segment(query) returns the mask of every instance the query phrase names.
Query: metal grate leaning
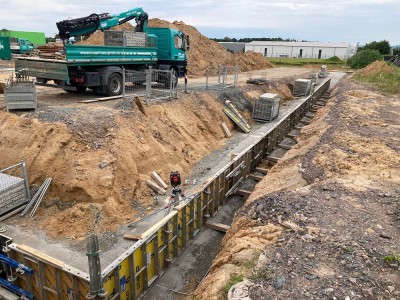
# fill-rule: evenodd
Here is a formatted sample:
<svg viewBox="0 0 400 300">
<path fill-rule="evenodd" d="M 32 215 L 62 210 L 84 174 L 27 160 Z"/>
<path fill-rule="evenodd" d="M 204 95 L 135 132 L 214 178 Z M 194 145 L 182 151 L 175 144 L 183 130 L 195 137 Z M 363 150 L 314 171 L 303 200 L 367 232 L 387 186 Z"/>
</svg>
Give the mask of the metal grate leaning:
<svg viewBox="0 0 400 300">
<path fill-rule="evenodd" d="M 28 180 L 26 170 L 25 162 L 21 160 L 21 163 L 14 165 L 4 169 L 0 170 L 0 216 L 4 215 L 13 210 L 17 208 L 22 206 L 30 200 L 30 194 Z"/>
</svg>

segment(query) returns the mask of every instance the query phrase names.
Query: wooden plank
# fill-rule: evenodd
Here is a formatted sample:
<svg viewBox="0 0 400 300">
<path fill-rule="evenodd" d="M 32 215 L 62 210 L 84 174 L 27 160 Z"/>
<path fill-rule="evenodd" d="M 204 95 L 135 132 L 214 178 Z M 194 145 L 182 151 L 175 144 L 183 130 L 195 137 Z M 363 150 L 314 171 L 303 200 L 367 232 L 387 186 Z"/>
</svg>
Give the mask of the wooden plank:
<svg viewBox="0 0 400 300">
<path fill-rule="evenodd" d="M 277 157 L 267 156 L 266 159 L 275 163 L 276 163 L 281 159 Z"/>
<path fill-rule="evenodd" d="M 17 244 L 16 247 L 18 249 L 23 251 L 29 255 L 33 256 L 38 259 L 42 261 L 47 262 L 51 264 L 60 268 L 63 268 L 65 264 L 65 263 L 46 254 L 32 248 L 28 246 L 24 245 Z"/>
<path fill-rule="evenodd" d="M 241 196 L 247 197 L 251 195 L 252 191 L 245 190 L 241 189 L 240 189 L 236 191 L 236 195 L 237 194 Z"/>
<path fill-rule="evenodd" d="M 135 96 L 135 103 L 138 108 L 143 114 L 143 115 L 147 116 L 147 114 L 145 108 L 141 99 L 139 96 Z"/>
<path fill-rule="evenodd" d="M 250 132 L 250 129 L 245 125 L 248 123 L 243 123 L 243 121 L 234 114 L 231 110 L 226 107 L 223 110 L 228 117 L 241 129 L 242 129 L 243 132 L 248 133 Z"/>
<path fill-rule="evenodd" d="M 213 222 L 207 221 L 205 225 L 208 228 L 213 229 L 220 232 L 225 233 L 230 229 L 230 226 L 228 225 L 223 224 L 219 223 L 215 223 Z"/>
<path fill-rule="evenodd" d="M 78 101 L 78 103 L 90 103 L 102 101 L 106 101 L 118 99 L 124 97 L 121 95 L 117 96 L 113 96 L 107 97 L 96 98 L 94 99 L 84 100 Z"/>
<path fill-rule="evenodd" d="M 143 239 L 147 237 L 164 225 L 169 221 L 173 219 L 171 218 L 178 214 L 178 213 L 179 212 L 174 210 L 165 217 L 159 221 L 147 230 L 142 234 L 141 235 L 141 239 Z"/>
<path fill-rule="evenodd" d="M 231 156 L 231 160 L 234 160 L 238 155 L 238 153 L 232 153 Z"/>
<path fill-rule="evenodd" d="M 257 167 L 256 168 L 256 172 L 263 173 L 261 174 L 267 175 L 268 173 L 268 169 Z"/>
<path fill-rule="evenodd" d="M 150 180 L 147 180 L 146 182 L 147 186 L 151 188 L 152 190 L 156 192 L 160 195 L 164 195 L 166 194 L 166 190 L 162 188 L 157 184 L 154 182 Z"/>
<path fill-rule="evenodd" d="M 168 186 L 162 179 L 158 174 L 156 171 L 151 172 L 151 176 L 160 187 L 166 190 L 168 187 Z"/>
<path fill-rule="evenodd" d="M 224 133 L 226 138 L 228 138 L 232 136 L 232 135 L 230 131 L 225 122 L 222 122 L 221 127 Z"/>
<path fill-rule="evenodd" d="M 249 178 L 254 180 L 256 181 L 260 181 L 265 177 L 253 174 L 249 174 L 248 178 L 249 176 Z"/>
<path fill-rule="evenodd" d="M 242 115 L 237 108 L 231 101 L 227 100 L 228 101 L 225 101 L 226 106 L 231 110 L 233 114 L 235 114 L 244 124 L 246 128 L 251 129 L 251 127 L 247 122 L 246 120 Z"/>
<path fill-rule="evenodd" d="M 124 234 L 123 238 L 128 240 L 132 240 L 136 241 L 141 239 L 141 236 L 140 235 L 130 234 Z"/>
</svg>

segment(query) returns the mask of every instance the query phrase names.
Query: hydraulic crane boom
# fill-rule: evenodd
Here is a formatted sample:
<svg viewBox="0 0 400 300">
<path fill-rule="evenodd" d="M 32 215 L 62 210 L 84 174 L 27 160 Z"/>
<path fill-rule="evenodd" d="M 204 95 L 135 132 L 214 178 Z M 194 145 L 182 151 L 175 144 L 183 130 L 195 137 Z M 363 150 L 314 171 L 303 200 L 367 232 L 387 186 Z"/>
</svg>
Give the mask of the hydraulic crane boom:
<svg viewBox="0 0 400 300">
<path fill-rule="evenodd" d="M 147 27 L 148 14 L 144 12 L 142 8 L 136 8 L 117 14 L 101 13 L 103 14 L 92 14 L 86 17 L 81 18 L 64 20 L 57 23 L 57 26 L 59 30 L 59 35 L 62 40 L 67 40 L 71 37 L 82 35 L 88 35 L 93 33 L 97 30 L 106 30 L 131 20 L 135 19 L 137 25 L 135 29 L 136 32 L 144 32 Z"/>
</svg>

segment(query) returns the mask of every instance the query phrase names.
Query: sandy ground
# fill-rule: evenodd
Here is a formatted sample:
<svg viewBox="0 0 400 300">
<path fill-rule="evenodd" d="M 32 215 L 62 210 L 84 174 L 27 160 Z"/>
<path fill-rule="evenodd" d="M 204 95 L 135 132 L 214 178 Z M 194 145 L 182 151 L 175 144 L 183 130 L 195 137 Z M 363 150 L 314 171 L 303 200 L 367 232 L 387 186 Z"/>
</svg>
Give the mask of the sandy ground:
<svg viewBox="0 0 400 300">
<path fill-rule="evenodd" d="M 247 73 L 239 75 L 240 89 L 234 92 L 216 92 L 192 89 L 188 95 L 181 94 L 178 100 L 155 103 L 145 107 L 145 115 L 129 100 L 118 99 L 112 101 L 84 104 L 77 101 L 99 97 L 90 91 L 84 95 L 76 95 L 44 87 L 38 87 L 38 110 L 31 111 L 0 112 L 0 151 L 3 153 L 0 168 L 14 164 L 22 159 L 26 160 L 32 192 L 48 177 L 53 177 L 53 182 L 34 220 L 24 221 L 22 225 L 41 229 L 54 238 L 69 238 L 84 240 L 88 231 L 102 233 L 114 229 L 126 222 L 135 220 L 162 207 L 163 203 L 154 205 L 155 193 L 146 186 L 145 181 L 150 179 L 150 171 L 157 171 L 167 183 L 171 171 L 180 170 L 184 178 L 188 178 L 195 163 L 214 150 L 223 148 L 226 141 L 220 125 L 223 120 L 234 133 L 234 125 L 222 111 L 225 99 L 235 102 L 252 125 L 251 112 L 253 100 L 266 91 L 280 93 L 283 99 L 288 101 L 292 98 L 290 89 L 295 77 L 307 74 L 310 70 L 283 68 L 269 69 L 269 76 L 283 77 L 291 75 L 284 80 L 272 81 L 263 86 L 246 85 Z M 0 80 L 10 76 L 10 71 L 0 72 Z M 4 95 L 0 95 L 0 107 L 4 107 Z M 18 223 L 20 219 L 14 218 L 7 222 Z M 205 78 L 198 78 L 199 82 L 204 82 Z"/>
<path fill-rule="evenodd" d="M 374 90 L 347 80 L 335 90 L 327 106 L 319 110 L 312 124 L 304 128 L 296 146 L 286 154 L 280 162 L 271 169 L 269 175 L 257 185 L 255 191 L 238 214 L 222 243 L 222 247 L 209 272 L 196 291 L 195 299 L 223 299 L 226 295 L 226 289 L 237 282 L 236 295 L 243 295 L 235 299 L 267 299 L 400 299 L 399 247 L 400 205 L 399 193 L 400 171 L 400 141 L 399 137 L 400 117 L 399 97 L 383 95 Z"/>
</svg>

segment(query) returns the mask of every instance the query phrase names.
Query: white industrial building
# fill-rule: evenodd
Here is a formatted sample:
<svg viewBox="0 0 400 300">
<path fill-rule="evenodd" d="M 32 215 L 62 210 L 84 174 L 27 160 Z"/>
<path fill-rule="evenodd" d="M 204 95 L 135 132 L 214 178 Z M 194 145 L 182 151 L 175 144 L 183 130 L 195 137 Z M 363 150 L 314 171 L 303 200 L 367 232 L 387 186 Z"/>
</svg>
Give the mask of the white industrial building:
<svg viewBox="0 0 400 300">
<path fill-rule="evenodd" d="M 346 59 L 352 56 L 355 52 L 350 43 L 330 43 L 308 42 L 286 42 L 264 41 L 254 41 L 245 44 L 245 51 L 252 51 L 260 53 L 267 57 L 275 57 L 298 58 L 318 58 L 325 59 L 336 56 L 342 59 Z"/>
</svg>

